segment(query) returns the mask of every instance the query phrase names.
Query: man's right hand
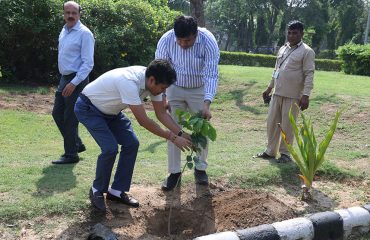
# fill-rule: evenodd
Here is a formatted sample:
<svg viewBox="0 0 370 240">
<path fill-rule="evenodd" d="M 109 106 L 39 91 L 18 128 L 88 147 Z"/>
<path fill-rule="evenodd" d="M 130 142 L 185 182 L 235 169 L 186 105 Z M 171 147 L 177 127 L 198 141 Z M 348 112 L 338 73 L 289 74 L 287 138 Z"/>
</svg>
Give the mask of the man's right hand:
<svg viewBox="0 0 370 240">
<path fill-rule="evenodd" d="M 273 88 L 269 87 L 263 92 L 262 97 L 263 95 L 263 99 L 266 99 L 270 94 L 272 90 L 272 89 Z"/>
<path fill-rule="evenodd" d="M 189 140 L 183 137 L 177 136 L 175 140 L 173 142 L 180 150 L 184 152 L 185 151 L 189 151 L 191 150 L 192 142 Z"/>
</svg>

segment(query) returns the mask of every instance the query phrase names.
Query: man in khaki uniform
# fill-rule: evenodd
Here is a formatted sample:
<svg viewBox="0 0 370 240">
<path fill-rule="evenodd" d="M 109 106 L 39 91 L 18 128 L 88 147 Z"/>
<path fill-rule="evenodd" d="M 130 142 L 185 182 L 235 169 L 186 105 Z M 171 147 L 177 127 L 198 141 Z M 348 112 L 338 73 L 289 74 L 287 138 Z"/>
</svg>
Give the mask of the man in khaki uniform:
<svg viewBox="0 0 370 240">
<path fill-rule="evenodd" d="M 315 53 L 309 46 L 302 42 L 302 38 L 304 34 L 304 25 L 299 21 L 294 20 L 288 23 L 288 42 L 283 46 L 279 50 L 274 70 L 272 75 L 272 79 L 268 87 L 263 93 L 263 98 L 266 100 L 274 89 L 269 107 L 267 122 L 267 130 L 268 142 L 266 150 L 262 153 L 258 153 L 256 157 L 267 159 L 275 158 L 279 150 L 280 154 L 279 162 L 287 162 L 291 161 L 290 154 L 286 146 L 282 141 L 279 128 L 277 124 L 280 123 L 283 130 L 286 133 L 288 142 L 292 143 L 294 139 L 294 134 L 288 117 L 290 108 L 295 119 L 299 112 L 297 104 L 302 111 L 308 108 L 309 104 L 309 98 L 313 85 L 313 81 L 315 65 L 314 63 Z"/>
</svg>

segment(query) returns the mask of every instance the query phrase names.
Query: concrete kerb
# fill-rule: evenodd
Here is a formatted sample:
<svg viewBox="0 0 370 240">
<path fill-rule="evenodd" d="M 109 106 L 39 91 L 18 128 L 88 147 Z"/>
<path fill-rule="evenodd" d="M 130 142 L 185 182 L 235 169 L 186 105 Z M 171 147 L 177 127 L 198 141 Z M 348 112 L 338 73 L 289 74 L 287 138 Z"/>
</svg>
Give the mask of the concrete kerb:
<svg viewBox="0 0 370 240">
<path fill-rule="evenodd" d="M 342 209 L 331 211 L 310 214 L 304 217 L 296 218 L 275 223 L 262 225 L 233 232 L 231 231 L 212 234 L 195 238 L 194 240 L 284 240 L 327 240 L 331 239 L 336 240 L 341 240 L 346 239 L 351 235 L 365 234 L 370 232 L 370 203 L 362 207 L 353 207 L 346 209 Z"/>
</svg>

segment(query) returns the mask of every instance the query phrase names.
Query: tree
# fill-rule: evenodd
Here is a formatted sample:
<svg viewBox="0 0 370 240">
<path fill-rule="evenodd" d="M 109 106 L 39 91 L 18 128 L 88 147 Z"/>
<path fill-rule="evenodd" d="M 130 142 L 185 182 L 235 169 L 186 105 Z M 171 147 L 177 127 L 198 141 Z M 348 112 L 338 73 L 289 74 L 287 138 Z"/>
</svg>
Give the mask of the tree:
<svg viewBox="0 0 370 240">
<path fill-rule="evenodd" d="M 205 27 L 205 23 L 204 8 L 204 1 L 206 0 L 190 0 L 190 8 L 191 14 L 196 20 L 197 18 L 198 25 L 201 27 Z"/>
</svg>

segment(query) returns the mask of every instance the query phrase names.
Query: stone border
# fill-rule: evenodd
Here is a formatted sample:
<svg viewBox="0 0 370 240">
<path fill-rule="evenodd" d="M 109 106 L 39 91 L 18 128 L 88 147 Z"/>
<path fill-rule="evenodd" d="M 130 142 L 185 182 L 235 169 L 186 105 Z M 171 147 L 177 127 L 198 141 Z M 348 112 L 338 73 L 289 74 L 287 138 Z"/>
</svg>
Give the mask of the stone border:
<svg viewBox="0 0 370 240">
<path fill-rule="evenodd" d="M 353 234 L 364 234 L 370 232 L 370 203 L 362 207 L 353 207 L 346 209 L 342 209 L 333 211 L 329 211 L 312 214 L 300 218 L 296 218 L 280 222 L 276 222 L 271 224 L 267 224 L 245 229 L 234 232 L 230 231 L 212 234 L 195 238 L 194 240 L 284 240 L 294 240 L 298 239 L 303 240 L 320 240 L 335 239 L 339 240 L 346 239 Z"/>
</svg>

